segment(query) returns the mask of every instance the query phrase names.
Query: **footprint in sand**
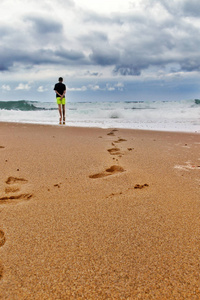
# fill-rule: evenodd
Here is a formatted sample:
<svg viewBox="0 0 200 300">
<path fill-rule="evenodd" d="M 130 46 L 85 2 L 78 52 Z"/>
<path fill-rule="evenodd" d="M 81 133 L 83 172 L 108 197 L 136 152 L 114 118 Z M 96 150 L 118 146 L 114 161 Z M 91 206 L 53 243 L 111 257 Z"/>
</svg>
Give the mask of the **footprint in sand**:
<svg viewBox="0 0 200 300">
<path fill-rule="evenodd" d="M 0 196 L 0 203 L 6 203 L 13 202 L 12 200 L 19 200 L 14 202 L 17 202 L 24 200 L 27 200 L 31 198 L 32 196 L 32 194 L 28 193 L 23 193 L 23 190 L 26 189 L 27 180 L 23 178 L 19 178 L 10 176 L 6 181 L 6 185 L 4 194 Z"/>
<path fill-rule="evenodd" d="M 116 135 L 113 133 L 119 130 L 116 129 L 113 129 L 112 131 L 107 134 L 107 135 L 112 136 Z"/>
<path fill-rule="evenodd" d="M 123 153 L 121 153 L 119 148 L 112 148 L 107 150 L 111 155 L 119 155 Z"/>
<path fill-rule="evenodd" d="M 104 172 L 99 173 L 92 175 L 89 176 L 89 178 L 96 179 L 96 178 L 100 178 L 112 175 L 120 172 L 124 172 L 125 171 L 122 167 L 115 165 L 112 166 L 104 171 Z"/>
<path fill-rule="evenodd" d="M 0 247 L 2 247 L 5 243 L 5 235 L 3 231 L 1 229 L 0 232 Z M 3 276 L 3 267 L 0 262 L 0 280 Z"/>
<path fill-rule="evenodd" d="M 12 177 L 8 177 L 7 181 L 6 179 L 6 184 L 10 184 L 8 185 L 18 183 L 23 183 L 27 182 L 27 180 L 23 178 L 18 178 L 14 177 L 10 176 Z"/>
<path fill-rule="evenodd" d="M 116 141 L 113 142 L 116 143 L 120 143 L 128 140 L 120 138 Z"/>
<path fill-rule="evenodd" d="M 106 135 L 113 136 L 114 136 L 114 132 L 110 132 Z"/>
</svg>

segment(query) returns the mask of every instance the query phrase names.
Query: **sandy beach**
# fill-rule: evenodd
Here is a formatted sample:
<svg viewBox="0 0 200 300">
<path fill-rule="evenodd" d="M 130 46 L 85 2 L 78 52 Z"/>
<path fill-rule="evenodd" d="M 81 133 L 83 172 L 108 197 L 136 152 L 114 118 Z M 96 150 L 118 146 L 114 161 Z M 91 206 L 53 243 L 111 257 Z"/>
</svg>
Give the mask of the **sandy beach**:
<svg viewBox="0 0 200 300">
<path fill-rule="evenodd" d="M 200 134 L 116 129 L 102 129 L 5 123 L 0 124 L 0 299 L 53 299 L 200 299 Z"/>
</svg>

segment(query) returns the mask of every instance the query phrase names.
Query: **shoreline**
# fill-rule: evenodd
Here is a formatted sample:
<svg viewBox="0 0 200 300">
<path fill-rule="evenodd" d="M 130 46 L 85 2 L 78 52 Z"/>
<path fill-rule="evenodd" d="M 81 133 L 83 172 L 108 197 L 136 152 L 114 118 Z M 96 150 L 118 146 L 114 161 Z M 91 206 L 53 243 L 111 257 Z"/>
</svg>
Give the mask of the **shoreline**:
<svg viewBox="0 0 200 300">
<path fill-rule="evenodd" d="M 10 124 L 21 125 L 46 126 L 51 126 L 71 128 L 80 128 L 91 129 L 110 130 L 114 129 L 123 130 L 142 131 L 152 132 L 169 133 L 177 133 L 196 134 L 200 134 L 200 131 L 178 131 L 174 130 L 170 131 L 170 130 L 155 129 L 151 129 L 133 128 L 129 128 L 111 127 L 101 127 L 83 126 L 72 126 L 67 124 L 67 121 L 65 125 L 61 124 L 52 124 L 36 123 L 18 122 L 11 121 L 7 122 L 3 121 L 0 121 L 0 124 Z"/>
<path fill-rule="evenodd" d="M 0 174 L 0 299 L 72 299 L 76 298 L 91 299 L 176 299 L 190 299 L 194 296 L 200 298 L 199 281 L 199 236 L 200 224 L 199 220 L 200 210 L 200 139 L 198 133 L 156 131 L 132 129 L 71 127 L 56 125 L 41 125 L 22 123 L 0 122 L 0 160 L 2 172 Z"/>
</svg>

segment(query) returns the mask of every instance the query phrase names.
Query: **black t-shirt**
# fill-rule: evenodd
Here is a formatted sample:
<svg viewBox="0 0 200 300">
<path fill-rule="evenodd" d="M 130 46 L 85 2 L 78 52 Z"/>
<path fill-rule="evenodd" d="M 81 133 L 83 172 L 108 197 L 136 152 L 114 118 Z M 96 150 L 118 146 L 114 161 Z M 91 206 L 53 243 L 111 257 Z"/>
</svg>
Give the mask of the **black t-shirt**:
<svg viewBox="0 0 200 300">
<path fill-rule="evenodd" d="M 56 92 L 56 97 L 60 97 L 61 94 L 62 96 L 63 94 L 63 93 L 66 89 L 66 88 L 65 84 L 64 84 L 60 82 L 56 84 L 55 83 L 54 91 L 55 89 L 60 95 L 57 94 Z"/>
</svg>

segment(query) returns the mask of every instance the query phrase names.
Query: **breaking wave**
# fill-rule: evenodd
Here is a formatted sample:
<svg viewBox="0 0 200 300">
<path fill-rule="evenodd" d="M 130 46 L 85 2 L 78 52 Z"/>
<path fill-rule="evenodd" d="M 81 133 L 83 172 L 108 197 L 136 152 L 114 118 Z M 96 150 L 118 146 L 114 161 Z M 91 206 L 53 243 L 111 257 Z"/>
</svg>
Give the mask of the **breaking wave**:
<svg viewBox="0 0 200 300">
<path fill-rule="evenodd" d="M 34 101 L 20 100 L 18 101 L 0 101 L 0 109 L 3 110 L 9 110 L 26 111 L 30 111 L 47 110 L 51 110 L 56 108 L 51 108 L 43 107 L 42 103 Z"/>
</svg>

